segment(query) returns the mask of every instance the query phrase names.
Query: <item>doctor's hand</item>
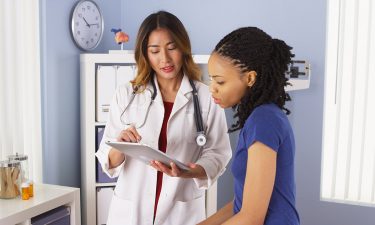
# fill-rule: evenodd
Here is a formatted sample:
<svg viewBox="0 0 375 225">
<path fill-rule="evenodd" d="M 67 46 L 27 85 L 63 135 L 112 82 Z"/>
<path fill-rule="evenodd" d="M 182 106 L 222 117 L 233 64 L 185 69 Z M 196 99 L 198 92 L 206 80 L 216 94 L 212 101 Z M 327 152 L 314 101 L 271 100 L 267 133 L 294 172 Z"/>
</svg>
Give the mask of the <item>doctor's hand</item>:
<svg viewBox="0 0 375 225">
<path fill-rule="evenodd" d="M 173 162 L 168 165 L 167 165 L 153 159 L 150 163 L 151 166 L 157 170 L 162 172 L 172 177 L 191 178 L 203 178 L 203 179 L 207 178 L 206 172 L 205 171 L 203 167 L 198 164 L 191 163 L 187 164 L 190 169 L 189 171 L 179 169 L 177 165 Z"/>
<path fill-rule="evenodd" d="M 130 127 L 124 130 L 122 130 L 117 138 L 117 141 L 130 142 L 139 142 L 142 138 L 139 134 L 134 126 L 130 126 Z"/>
</svg>

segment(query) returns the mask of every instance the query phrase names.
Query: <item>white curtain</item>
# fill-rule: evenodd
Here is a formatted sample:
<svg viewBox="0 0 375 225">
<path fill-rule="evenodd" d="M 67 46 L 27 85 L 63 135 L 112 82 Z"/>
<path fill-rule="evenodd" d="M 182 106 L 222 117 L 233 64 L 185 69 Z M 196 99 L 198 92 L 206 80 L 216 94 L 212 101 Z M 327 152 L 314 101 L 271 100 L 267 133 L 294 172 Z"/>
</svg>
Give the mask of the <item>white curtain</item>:
<svg viewBox="0 0 375 225">
<path fill-rule="evenodd" d="M 328 11 L 326 57 L 326 69 L 323 138 L 321 197 L 324 200 L 371 206 L 375 206 L 375 71 L 375 2 L 371 0 L 328 0 Z"/>
<path fill-rule="evenodd" d="M 42 150 L 41 127 L 40 65 L 39 30 L 39 0 L 0 0 L 0 104 L 0 160 L 5 160 L 8 156 L 16 153 L 28 155 L 29 175 L 35 182 L 42 182 Z"/>
</svg>

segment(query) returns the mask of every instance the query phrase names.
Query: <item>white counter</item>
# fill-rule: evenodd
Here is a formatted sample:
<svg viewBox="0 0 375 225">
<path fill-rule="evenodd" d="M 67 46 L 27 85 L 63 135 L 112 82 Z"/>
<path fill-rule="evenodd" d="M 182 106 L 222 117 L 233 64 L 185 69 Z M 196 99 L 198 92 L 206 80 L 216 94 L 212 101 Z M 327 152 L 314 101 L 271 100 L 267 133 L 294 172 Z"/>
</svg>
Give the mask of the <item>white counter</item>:
<svg viewBox="0 0 375 225">
<path fill-rule="evenodd" d="M 70 207 L 71 213 L 70 217 L 71 225 L 81 225 L 80 206 L 80 188 L 75 188 L 62 186 L 43 184 L 34 184 L 34 196 L 28 200 L 23 200 L 19 197 L 12 199 L 0 199 L 0 225 L 30 224 L 31 218 L 63 205 Z"/>
</svg>

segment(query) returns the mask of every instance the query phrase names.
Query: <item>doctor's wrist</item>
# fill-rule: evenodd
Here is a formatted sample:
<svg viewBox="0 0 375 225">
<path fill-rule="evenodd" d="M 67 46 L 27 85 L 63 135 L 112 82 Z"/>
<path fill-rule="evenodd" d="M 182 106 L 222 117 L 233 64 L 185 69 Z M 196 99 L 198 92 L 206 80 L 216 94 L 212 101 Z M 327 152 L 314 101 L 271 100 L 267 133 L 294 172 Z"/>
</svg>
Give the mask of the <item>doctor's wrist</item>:
<svg viewBox="0 0 375 225">
<path fill-rule="evenodd" d="M 108 155 L 109 161 L 109 169 L 111 169 L 116 167 L 120 165 L 125 159 L 125 155 L 120 151 L 114 148 L 111 148 Z"/>
<path fill-rule="evenodd" d="M 186 176 L 184 176 L 182 177 L 189 178 L 206 179 L 207 179 L 207 175 L 205 170 L 201 165 L 197 164 L 189 164 L 190 170 L 186 172 Z"/>
</svg>

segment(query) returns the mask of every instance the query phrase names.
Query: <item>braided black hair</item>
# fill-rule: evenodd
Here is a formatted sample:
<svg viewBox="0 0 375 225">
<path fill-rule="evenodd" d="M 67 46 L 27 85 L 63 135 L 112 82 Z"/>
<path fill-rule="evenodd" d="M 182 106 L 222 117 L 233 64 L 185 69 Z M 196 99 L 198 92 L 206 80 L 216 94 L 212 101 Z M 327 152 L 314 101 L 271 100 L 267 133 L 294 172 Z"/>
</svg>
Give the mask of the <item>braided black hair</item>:
<svg viewBox="0 0 375 225">
<path fill-rule="evenodd" d="M 290 101 L 291 99 L 288 93 L 285 92 L 284 87 L 290 84 L 285 76 L 288 66 L 291 62 L 291 58 L 295 56 L 291 52 L 291 47 L 281 40 L 274 39 L 259 28 L 253 27 L 244 27 L 233 31 L 224 37 L 215 47 L 214 52 L 229 60 L 243 72 L 255 71 L 257 74 L 255 84 L 246 91 L 239 104 L 232 107 L 236 111 L 233 118 L 239 118 L 231 127 L 230 132 L 240 129 L 244 126 L 245 122 L 248 117 L 257 106 L 268 103 L 274 103 L 288 115 L 291 111 L 284 107 L 286 101 Z"/>
</svg>

